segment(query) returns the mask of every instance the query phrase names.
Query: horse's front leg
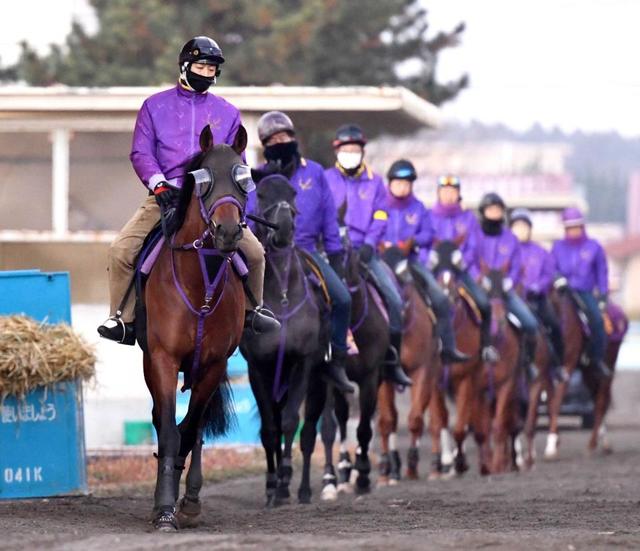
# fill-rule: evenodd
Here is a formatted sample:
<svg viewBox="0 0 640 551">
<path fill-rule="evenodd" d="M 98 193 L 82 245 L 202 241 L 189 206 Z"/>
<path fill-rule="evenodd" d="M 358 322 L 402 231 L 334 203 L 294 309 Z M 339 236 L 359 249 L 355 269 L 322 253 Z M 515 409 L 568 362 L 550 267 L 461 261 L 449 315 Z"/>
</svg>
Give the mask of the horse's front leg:
<svg viewBox="0 0 640 551">
<path fill-rule="evenodd" d="M 312 494 L 310 482 L 311 457 L 313 453 L 317 436 L 317 425 L 322 413 L 326 399 L 327 385 L 321 378 L 319 372 L 324 368 L 322 363 L 311 368 L 310 381 L 307 387 L 307 396 L 305 404 L 305 418 L 300 437 L 300 445 L 303 456 L 303 464 L 301 480 L 298 495 L 299 503 L 306 504 L 310 503 Z M 337 495 L 335 473 L 331 465 L 331 470 L 328 474 L 325 468 L 323 480 L 323 485 L 331 483 L 333 487 L 333 494 Z"/>
<path fill-rule="evenodd" d="M 174 531 L 178 529 L 178 524 L 175 512 L 176 497 L 175 492 L 175 467 L 180 445 L 180 434 L 175 421 L 176 402 L 175 397 L 179 364 L 178 360 L 159 347 L 150 354 L 144 354 L 144 371 L 145 379 L 153 400 L 153 408 L 152 412 L 153 422 L 158 438 L 158 451 L 157 458 L 158 462 L 156 486 L 154 497 L 154 513 L 153 524 L 158 531 Z"/>
<path fill-rule="evenodd" d="M 307 362 L 292 362 L 290 376 L 287 400 L 281 412 L 281 426 L 284 439 L 284 447 L 281 461 L 278 470 L 278 483 L 276 495 L 278 500 L 287 500 L 291 497 L 289 487 L 293 472 L 292 463 L 292 445 L 299 422 L 299 411 L 305 396 L 307 379 L 309 371 L 309 367 Z"/>
<path fill-rule="evenodd" d="M 429 374 L 429 366 L 426 364 L 422 364 L 410 374 L 413 382 L 411 389 L 411 406 L 408 417 L 408 428 L 410 432 L 410 445 L 407 457 L 407 477 L 411 480 L 417 480 L 419 476 L 418 468 L 420 440 L 424 431 L 424 415 L 431 399 L 433 383 Z"/>
<path fill-rule="evenodd" d="M 358 448 L 356 452 L 355 468 L 358 472 L 358 476 L 356 480 L 356 489 L 357 493 L 368 493 L 370 490 L 370 480 L 369 476 L 371 469 L 371 465 L 369 457 L 369 447 L 372 437 L 371 422 L 375 413 L 377 402 L 377 376 L 370 376 L 364 380 L 360 386 L 359 402 L 360 408 L 360 419 L 357 430 Z"/>
<path fill-rule="evenodd" d="M 395 389 L 393 383 L 389 381 L 383 381 L 378 390 L 378 429 L 380 436 L 380 457 L 378 467 L 379 471 L 378 486 L 386 486 L 390 483 L 391 463 L 389 442 L 391 436 L 396 432 L 397 422 L 397 411 L 395 405 Z"/>
</svg>

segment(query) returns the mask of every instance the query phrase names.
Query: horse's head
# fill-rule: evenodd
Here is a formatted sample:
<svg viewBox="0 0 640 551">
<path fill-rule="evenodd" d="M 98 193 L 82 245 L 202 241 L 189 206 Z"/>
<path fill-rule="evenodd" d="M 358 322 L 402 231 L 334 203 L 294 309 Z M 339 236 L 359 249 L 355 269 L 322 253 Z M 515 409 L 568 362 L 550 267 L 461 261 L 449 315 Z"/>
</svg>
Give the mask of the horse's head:
<svg viewBox="0 0 640 551">
<path fill-rule="evenodd" d="M 463 260 L 462 253 L 460 249 L 464 236 L 460 236 L 454 240 L 435 240 L 429 256 L 429 266 L 435 275 L 439 283 L 449 297 L 455 297 L 457 293 L 456 288 L 456 277 L 461 268 Z"/>
<path fill-rule="evenodd" d="M 232 145 L 222 144 L 214 144 L 211 128 L 207 124 L 200 134 L 200 144 L 201 152 L 192 164 L 192 169 L 188 174 L 183 187 L 182 204 L 188 205 L 192 198 L 198 200 L 200 215 L 210 230 L 215 248 L 224 252 L 230 252 L 236 250 L 242 236 L 244 220 L 244 212 L 249 192 L 255 189 L 251 176 L 250 169 L 241 156 L 247 146 L 247 133 L 243 126 L 239 127 Z"/>
<path fill-rule="evenodd" d="M 508 270 L 508 265 L 503 266 L 501 269 L 490 269 L 482 259 L 480 261 L 480 267 L 482 275 L 482 285 L 488 295 L 491 307 L 491 317 L 492 323 L 491 332 L 494 337 L 500 334 L 506 326 L 507 322 L 507 311 L 505 299 L 508 288 L 511 284 L 506 277 Z"/>
<path fill-rule="evenodd" d="M 261 216 L 277 228 L 264 228 L 260 226 L 256 232 L 263 245 L 279 248 L 292 246 L 294 240 L 295 218 L 296 211 L 295 202 L 297 192 L 286 177 L 280 174 L 272 174 L 260 180 L 257 190 L 258 209 Z"/>
</svg>

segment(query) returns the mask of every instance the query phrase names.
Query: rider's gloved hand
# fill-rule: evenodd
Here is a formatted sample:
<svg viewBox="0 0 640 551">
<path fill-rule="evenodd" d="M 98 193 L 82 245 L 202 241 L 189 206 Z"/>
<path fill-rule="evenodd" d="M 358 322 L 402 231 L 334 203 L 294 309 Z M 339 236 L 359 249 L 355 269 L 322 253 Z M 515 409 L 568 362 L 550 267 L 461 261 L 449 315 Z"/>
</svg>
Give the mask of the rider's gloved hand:
<svg viewBox="0 0 640 551">
<path fill-rule="evenodd" d="M 336 253 L 328 254 L 328 260 L 331 267 L 340 279 L 344 280 L 346 276 L 345 269 L 344 260 L 344 256 L 342 252 Z"/>
<path fill-rule="evenodd" d="M 598 307 L 601 312 L 603 312 L 607 309 L 608 298 L 605 294 L 604 296 L 600 296 L 598 300 Z"/>
<path fill-rule="evenodd" d="M 177 202 L 179 197 L 180 191 L 172 187 L 165 181 L 159 183 L 154 187 L 153 191 L 156 201 L 160 208 L 161 214 L 161 219 L 163 231 L 165 238 L 169 239 L 177 229 Z"/>
<path fill-rule="evenodd" d="M 365 243 L 365 244 L 361 246 L 358 252 L 360 260 L 367 265 L 373 257 L 374 253 L 374 248 L 370 245 Z"/>
<path fill-rule="evenodd" d="M 160 207 L 162 211 L 171 208 L 175 208 L 180 191 L 169 185 L 166 181 L 161 181 L 154 187 L 153 192 L 157 203 Z"/>
</svg>

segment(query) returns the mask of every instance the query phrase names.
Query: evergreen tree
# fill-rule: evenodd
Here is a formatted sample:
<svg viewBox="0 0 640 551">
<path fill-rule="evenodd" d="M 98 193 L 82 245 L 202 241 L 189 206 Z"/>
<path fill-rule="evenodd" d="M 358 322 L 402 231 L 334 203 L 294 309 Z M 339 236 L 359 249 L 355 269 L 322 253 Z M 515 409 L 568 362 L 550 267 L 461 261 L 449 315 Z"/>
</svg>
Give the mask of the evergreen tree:
<svg viewBox="0 0 640 551">
<path fill-rule="evenodd" d="M 449 32 L 440 32 L 430 38 L 426 11 L 416 0 L 138 0 L 90 0 L 98 18 L 99 28 L 95 35 L 89 35 L 81 25 L 74 23 L 63 47 L 53 46 L 47 55 L 39 56 L 26 42 L 22 46 L 22 54 L 17 66 L 0 71 L 0 78 L 18 78 L 34 85 L 66 84 L 80 86 L 155 85 L 174 81 L 177 69 L 177 53 L 184 42 L 193 35 L 205 34 L 214 37 L 222 47 L 228 63 L 223 66 L 224 83 L 228 85 L 265 85 L 276 83 L 291 85 L 404 85 L 434 103 L 439 104 L 456 96 L 469 83 L 466 75 L 453 82 L 441 83 L 436 79 L 437 58 L 442 49 L 457 46 L 465 27 L 462 23 Z M 398 73 L 398 67 L 409 60 L 415 70 L 410 74 Z"/>
</svg>

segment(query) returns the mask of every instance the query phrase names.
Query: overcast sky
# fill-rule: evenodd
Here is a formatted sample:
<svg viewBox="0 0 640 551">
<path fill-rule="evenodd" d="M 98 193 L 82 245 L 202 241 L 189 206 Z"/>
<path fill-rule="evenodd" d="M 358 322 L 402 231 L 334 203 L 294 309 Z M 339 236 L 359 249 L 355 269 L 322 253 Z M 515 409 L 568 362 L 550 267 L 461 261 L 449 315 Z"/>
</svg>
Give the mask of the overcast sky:
<svg viewBox="0 0 640 551">
<path fill-rule="evenodd" d="M 640 51 L 640 0 L 422 0 L 430 13 L 431 29 L 450 28 L 463 19 L 467 24 L 462 47 L 442 54 L 439 69 L 440 78 L 444 80 L 469 72 L 472 86 L 444 108 L 445 115 L 463 120 L 475 119 L 487 122 L 501 122 L 518 129 L 523 129 L 538 121 L 547 127 L 558 126 L 565 130 L 616 130 L 626 135 L 640 135 L 640 63 L 637 58 Z M 0 59 L 4 65 L 15 60 L 19 41 L 25 39 L 43 51 L 50 42 L 63 42 L 74 16 L 92 27 L 94 20 L 86 0 L 31 0 L 24 2 L 0 0 Z"/>
</svg>

